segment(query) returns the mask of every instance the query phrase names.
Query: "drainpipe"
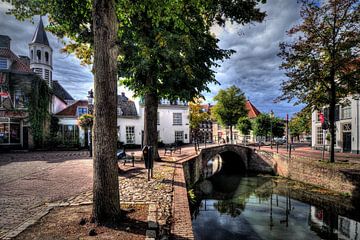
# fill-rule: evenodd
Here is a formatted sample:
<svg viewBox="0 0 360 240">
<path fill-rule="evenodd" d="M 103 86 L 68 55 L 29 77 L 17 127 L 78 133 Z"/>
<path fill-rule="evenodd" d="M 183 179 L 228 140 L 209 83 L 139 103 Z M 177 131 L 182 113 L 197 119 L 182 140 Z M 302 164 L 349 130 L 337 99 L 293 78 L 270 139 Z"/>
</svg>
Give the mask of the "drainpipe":
<svg viewBox="0 0 360 240">
<path fill-rule="evenodd" d="M 357 124 L 356 122 L 357 126 L 357 149 L 356 153 L 358 154 L 360 153 L 359 144 L 359 134 L 360 136 L 359 127 L 359 116 L 360 118 L 359 109 L 359 103 L 360 95 L 358 94 L 354 96 L 353 99 L 356 100 L 357 105 L 356 106 L 357 112 L 356 110 L 357 114 L 356 116 Z"/>
</svg>

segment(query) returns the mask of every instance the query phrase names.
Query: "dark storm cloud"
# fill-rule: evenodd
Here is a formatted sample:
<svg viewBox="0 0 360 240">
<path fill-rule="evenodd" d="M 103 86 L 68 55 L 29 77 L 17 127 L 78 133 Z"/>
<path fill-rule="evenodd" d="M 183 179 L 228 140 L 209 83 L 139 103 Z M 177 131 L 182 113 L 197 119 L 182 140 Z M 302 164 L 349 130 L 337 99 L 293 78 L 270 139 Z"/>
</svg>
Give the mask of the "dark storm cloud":
<svg viewBox="0 0 360 240">
<path fill-rule="evenodd" d="M 92 86 L 93 77 L 89 67 L 81 66 L 79 61 L 75 56 L 62 53 L 59 50 L 64 46 L 56 37 L 47 31 L 48 40 L 53 50 L 53 79 L 59 81 L 74 98 L 79 99 L 83 99 L 87 97 L 87 92 Z M 11 39 L 11 48 L 14 53 L 18 55 L 29 55 L 28 44 L 31 41 L 39 19 L 39 17 L 33 17 L 34 24 L 29 21 L 21 22 L 15 19 L 15 17 L 5 14 L 8 9 L 9 9 L 10 5 L 0 1 L 0 35 L 8 35 Z M 44 17 L 44 25 L 47 26 L 47 19 Z"/>
<path fill-rule="evenodd" d="M 301 107 L 294 107 L 290 104 L 285 102 L 274 104 L 273 100 L 281 94 L 280 87 L 281 82 L 285 79 L 285 74 L 278 69 L 282 59 L 276 56 L 279 51 L 279 43 L 286 40 L 286 31 L 299 21 L 299 4 L 294 0 L 268 0 L 267 4 L 263 5 L 262 9 L 267 12 L 267 16 L 264 22 L 260 23 L 249 24 L 245 26 L 233 25 L 228 25 L 224 28 L 214 27 L 213 31 L 220 40 L 219 44 L 220 48 L 236 50 L 236 53 L 232 55 L 230 59 L 223 62 L 219 68 L 215 69 L 217 73 L 216 78 L 221 84 L 221 86 L 210 85 L 211 93 L 204 94 L 210 102 L 213 96 L 217 93 L 220 88 L 225 88 L 234 84 L 242 89 L 248 97 L 261 112 L 268 112 L 272 109 L 276 115 L 283 117 L 288 113 L 291 115 L 301 109 Z"/>
</svg>

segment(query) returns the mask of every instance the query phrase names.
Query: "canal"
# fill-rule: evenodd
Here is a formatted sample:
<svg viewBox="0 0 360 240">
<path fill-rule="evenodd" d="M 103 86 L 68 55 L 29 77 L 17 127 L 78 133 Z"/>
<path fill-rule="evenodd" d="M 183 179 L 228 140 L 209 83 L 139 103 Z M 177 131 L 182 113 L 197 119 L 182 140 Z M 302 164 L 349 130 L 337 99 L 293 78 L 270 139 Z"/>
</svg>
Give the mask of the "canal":
<svg viewBox="0 0 360 240">
<path fill-rule="evenodd" d="M 360 240 L 360 216 L 354 211 L 354 207 L 349 205 L 352 201 L 341 201 L 342 198 L 349 200 L 348 196 L 335 196 L 325 191 L 317 190 L 309 191 L 309 186 L 300 183 L 271 176 L 248 176 L 220 171 L 220 172 L 205 180 L 196 184 L 191 192 L 190 202 L 194 234 L 197 240 L 206 240 L 217 239 L 222 240 L 249 239 L 253 240 L 264 239 L 302 239 L 343 239 Z"/>
</svg>

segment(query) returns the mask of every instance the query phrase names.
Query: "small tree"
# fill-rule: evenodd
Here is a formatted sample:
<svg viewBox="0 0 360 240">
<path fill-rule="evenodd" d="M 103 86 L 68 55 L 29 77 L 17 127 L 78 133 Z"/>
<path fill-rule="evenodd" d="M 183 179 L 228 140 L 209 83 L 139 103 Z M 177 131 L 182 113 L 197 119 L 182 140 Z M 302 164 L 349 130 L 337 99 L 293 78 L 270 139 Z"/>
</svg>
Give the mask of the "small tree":
<svg viewBox="0 0 360 240">
<path fill-rule="evenodd" d="M 244 135 L 244 143 L 246 146 L 246 135 L 249 135 L 252 129 L 252 124 L 251 120 L 247 117 L 243 117 L 239 119 L 237 124 L 236 126 L 239 131 Z"/>
<path fill-rule="evenodd" d="M 232 144 L 233 140 L 232 127 L 237 124 L 240 118 L 247 116 L 248 111 L 245 107 L 246 99 L 242 90 L 234 85 L 224 90 L 220 90 L 214 98 L 215 101 L 217 101 L 216 105 L 212 109 L 212 113 L 214 117 L 221 125 L 230 127 L 230 141 Z"/>
<path fill-rule="evenodd" d="M 205 121 L 210 120 L 210 116 L 208 112 L 206 112 L 202 111 L 201 104 L 202 103 L 201 99 L 195 99 L 194 101 L 189 103 L 190 115 L 190 130 L 193 138 L 199 134 L 199 127 L 201 123 Z"/>
<path fill-rule="evenodd" d="M 309 108 L 304 108 L 291 119 L 289 123 L 289 128 L 291 136 L 297 137 L 299 141 L 300 134 L 309 134 L 311 131 L 311 113 Z"/>
<path fill-rule="evenodd" d="M 254 129 L 254 134 L 257 136 L 263 137 L 267 137 L 271 130 L 271 119 L 269 115 L 267 114 L 261 114 L 257 116 L 254 122 L 254 126 L 253 131 Z"/>
</svg>

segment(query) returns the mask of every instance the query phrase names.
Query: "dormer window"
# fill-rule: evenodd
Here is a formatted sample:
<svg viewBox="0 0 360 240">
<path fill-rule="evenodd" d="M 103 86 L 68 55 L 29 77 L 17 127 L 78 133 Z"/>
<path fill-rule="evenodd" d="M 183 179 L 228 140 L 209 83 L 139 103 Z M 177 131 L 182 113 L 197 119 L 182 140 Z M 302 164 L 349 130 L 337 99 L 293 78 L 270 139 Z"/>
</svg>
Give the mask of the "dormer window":
<svg viewBox="0 0 360 240">
<path fill-rule="evenodd" d="M 8 60 L 5 58 L 0 58 L 0 69 L 8 69 Z"/>
</svg>

